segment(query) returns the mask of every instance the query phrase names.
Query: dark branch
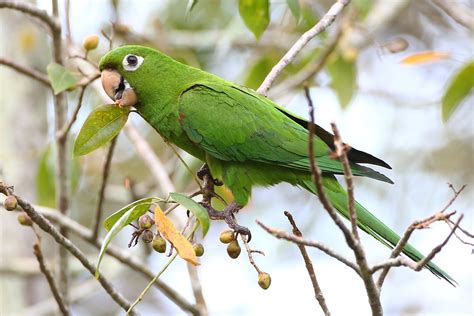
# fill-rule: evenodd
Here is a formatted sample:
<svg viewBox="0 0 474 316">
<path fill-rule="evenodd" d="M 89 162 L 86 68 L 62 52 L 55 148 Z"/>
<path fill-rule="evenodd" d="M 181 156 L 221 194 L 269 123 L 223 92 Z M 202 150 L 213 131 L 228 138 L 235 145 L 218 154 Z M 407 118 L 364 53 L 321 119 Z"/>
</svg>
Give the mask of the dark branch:
<svg viewBox="0 0 474 316">
<path fill-rule="evenodd" d="M 327 316 L 331 314 L 326 303 L 324 296 L 317 280 L 313 265 L 304 245 L 296 243 L 301 253 L 305 263 L 305 265 L 312 283 L 314 292 L 315 293 L 315 297 L 324 313 Z M 287 217 L 289 221 L 293 228 L 293 234 L 297 237 L 302 238 L 302 233 L 298 228 L 290 212 L 285 211 L 284 213 Z"/>
</svg>

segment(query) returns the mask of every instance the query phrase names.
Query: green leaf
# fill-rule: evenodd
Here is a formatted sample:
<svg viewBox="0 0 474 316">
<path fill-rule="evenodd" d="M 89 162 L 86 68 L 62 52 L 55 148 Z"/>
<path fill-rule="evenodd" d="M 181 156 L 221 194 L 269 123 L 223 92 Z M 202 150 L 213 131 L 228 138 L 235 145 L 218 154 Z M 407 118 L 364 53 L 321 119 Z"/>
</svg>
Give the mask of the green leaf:
<svg viewBox="0 0 474 316">
<path fill-rule="evenodd" d="M 300 7 L 299 0 L 287 0 L 287 4 L 292 14 L 296 20 L 297 21 L 299 21 L 301 13 L 301 9 Z"/>
<path fill-rule="evenodd" d="M 65 90 L 73 87 L 76 85 L 77 79 L 74 75 L 63 66 L 53 62 L 47 66 L 47 73 L 49 78 L 51 82 L 52 87 L 55 94 L 59 94 Z"/>
<path fill-rule="evenodd" d="M 268 26 L 270 20 L 269 9 L 269 0 L 239 0 L 239 11 L 242 18 L 246 26 L 249 28 L 258 40 L 262 34 Z"/>
<path fill-rule="evenodd" d="M 462 67 L 454 76 L 451 80 L 447 89 L 442 99 L 442 117 L 444 122 L 446 122 L 462 101 L 462 100 L 466 98 L 473 89 L 474 87 L 474 61 L 471 61 Z"/>
<path fill-rule="evenodd" d="M 121 216 L 113 225 L 105 237 L 102 243 L 100 251 L 97 265 L 95 275 L 96 278 L 99 278 L 99 270 L 100 264 L 107 249 L 113 239 L 117 234 L 119 232 L 126 226 L 134 220 L 138 218 L 142 215 L 146 213 L 148 210 L 149 205 L 143 204 L 138 204 L 133 207 L 129 208 L 126 212 L 124 212 Z"/>
<path fill-rule="evenodd" d="M 139 214 L 135 219 L 132 215 L 129 219 L 130 221 L 126 224 L 130 223 L 145 213 L 149 208 L 151 204 L 163 201 L 164 200 L 154 197 L 150 197 L 148 198 L 144 198 L 133 202 L 125 206 L 119 210 L 112 214 L 104 220 L 103 225 L 106 230 L 110 231 L 111 229 L 118 220 L 121 219 L 124 214 L 131 209 L 136 207 L 140 207 L 138 211 L 142 211 L 142 207 L 145 211 L 141 214 Z"/>
<path fill-rule="evenodd" d="M 343 108 L 347 107 L 351 101 L 354 95 L 356 88 L 356 84 L 357 72 L 355 60 L 347 59 L 340 55 L 338 55 L 334 60 L 327 65 L 327 69 L 331 80 L 331 87 L 335 92 L 342 107 Z"/>
<path fill-rule="evenodd" d="M 115 105 L 104 105 L 97 108 L 89 115 L 81 129 L 79 134 L 76 139 L 73 152 L 74 156 L 79 156 L 84 155 L 98 148 L 107 143 L 117 135 L 126 123 L 129 113 L 129 109 L 119 107 Z"/>
<path fill-rule="evenodd" d="M 56 161 L 55 148 L 53 144 L 49 144 L 43 152 L 39 160 L 36 178 L 36 189 L 37 203 L 40 205 L 55 208 L 56 206 L 56 189 L 55 185 L 56 169 Z M 71 193 L 76 192 L 79 182 L 81 173 L 79 161 L 73 158 L 70 162 L 70 181 Z"/>
<path fill-rule="evenodd" d="M 208 213 L 206 209 L 201 205 L 189 197 L 185 195 L 178 193 L 170 193 L 171 198 L 178 203 L 193 213 L 193 214 L 198 220 L 202 228 L 203 238 L 207 233 L 210 226 L 210 221 Z"/>
</svg>

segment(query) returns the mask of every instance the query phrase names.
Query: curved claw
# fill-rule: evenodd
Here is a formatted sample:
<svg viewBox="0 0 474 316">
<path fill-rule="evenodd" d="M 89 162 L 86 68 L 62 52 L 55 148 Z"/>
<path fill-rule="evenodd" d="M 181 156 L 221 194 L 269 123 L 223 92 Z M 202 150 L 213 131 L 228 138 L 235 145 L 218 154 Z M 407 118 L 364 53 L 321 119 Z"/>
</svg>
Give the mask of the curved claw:
<svg viewBox="0 0 474 316">
<path fill-rule="evenodd" d="M 238 235 L 243 235 L 247 237 L 246 241 L 249 242 L 250 242 L 252 237 L 251 232 L 247 227 L 242 226 L 238 226 L 238 227 L 234 229 L 235 235 L 235 239 L 237 239 Z"/>
</svg>

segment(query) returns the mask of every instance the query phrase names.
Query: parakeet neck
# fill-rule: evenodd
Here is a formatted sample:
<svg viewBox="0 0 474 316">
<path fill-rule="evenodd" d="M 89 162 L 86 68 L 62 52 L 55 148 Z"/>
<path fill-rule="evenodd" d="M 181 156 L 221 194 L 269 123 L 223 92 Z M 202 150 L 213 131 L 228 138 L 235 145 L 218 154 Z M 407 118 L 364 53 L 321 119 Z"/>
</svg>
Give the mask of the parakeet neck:
<svg viewBox="0 0 474 316">
<path fill-rule="evenodd" d="M 180 94 L 196 81 L 197 77 L 195 71 L 190 71 L 191 68 L 172 59 L 163 55 L 155 60 L 153 67 L 150 71 L 149 76 L 138 85 L 137 90 L 139 97 L 139 103 L 136 107 L 139 113 L 154 127 L 159 131 L 168 128 L 167 123 L 171 116 L 176 116 L 179 99 Z"/>
</svg>

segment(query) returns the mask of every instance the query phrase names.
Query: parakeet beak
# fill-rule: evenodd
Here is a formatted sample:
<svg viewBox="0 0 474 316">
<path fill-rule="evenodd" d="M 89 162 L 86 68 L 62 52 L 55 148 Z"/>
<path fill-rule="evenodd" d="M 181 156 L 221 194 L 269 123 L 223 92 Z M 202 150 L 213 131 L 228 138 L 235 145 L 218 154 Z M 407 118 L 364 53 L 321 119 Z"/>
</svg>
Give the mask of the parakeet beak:
<svg viewBox="0 0 474 316">
<path fill-rule="evenodd" d="M 101 81 L 105 92 L 115 103 L 121 107 L 128 107 L 133 106 L 138 103 L 138 98 L 132 87 L 129 84 L 117 71 L 110 69 L 104 69 L 101 74 Z"/>
</svg>

